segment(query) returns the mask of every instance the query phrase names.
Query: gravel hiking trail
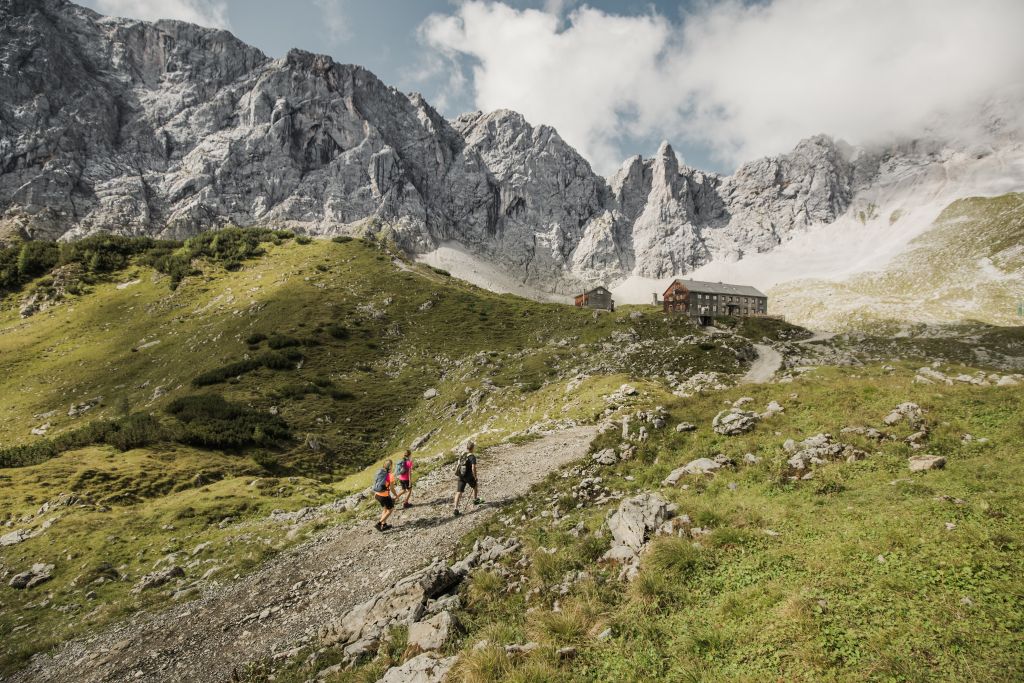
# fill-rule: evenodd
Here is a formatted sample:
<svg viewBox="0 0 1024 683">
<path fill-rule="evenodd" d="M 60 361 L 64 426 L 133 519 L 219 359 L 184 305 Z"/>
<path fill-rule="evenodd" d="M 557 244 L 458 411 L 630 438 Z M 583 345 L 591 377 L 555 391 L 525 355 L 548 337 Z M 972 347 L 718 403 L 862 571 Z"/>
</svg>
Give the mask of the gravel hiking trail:
<svg viewBox="0 0 1024 683">
<path fill-rule="evenodd" d="M 402 577 L 422 567 L 436 557 L 449 556 L 463 536 L 559 468 L 585 456 L 598 428 L 583 425 L 549 434 L 525 444 L 505 444 L 488 449 L 478 456 L 483 505 L 472 506 L 469 491 L 463 498 L 463 516 L 453 518 L 451 505 L 455 487 L 454 474 L 448 466 L 440 466 L 417 481 L 411 509 L 397 509 L 391 520 L 395 528 L 382 534 L 373 528 L 378 507 L 374 501 L 363 502 L 362 509 L 372 506 L 374 520 L 364 519 L 326 529 L 313 538 L 287 550 L 235 582 L 208 588 L 199 599 L 151 613 L 139 613 L 94 635 L 65 643 L 50 654 L 37 656 L 9 680 L 78 682 L 157 681 L 223 682 L 231 680 L 234 671 L 243 672 L 247 664 L 294 647 L 300 639 Z"/>
<path fill-rule="evenodd" d="M 762 344 L 752 344 L 757 351 L 757 357 L 740 382 L 747 384 L 762 384 L 770 381 L 781 366 L 783 361 L 782 355 L 772 347 Z"/>
</svg>

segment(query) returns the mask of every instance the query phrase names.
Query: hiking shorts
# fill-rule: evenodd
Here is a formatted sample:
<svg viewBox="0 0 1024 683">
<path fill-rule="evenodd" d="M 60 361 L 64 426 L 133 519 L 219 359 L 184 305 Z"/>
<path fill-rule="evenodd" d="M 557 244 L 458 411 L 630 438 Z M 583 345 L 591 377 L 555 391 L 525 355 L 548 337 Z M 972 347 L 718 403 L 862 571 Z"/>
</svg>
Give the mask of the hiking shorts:
<svg viewBox="0 0 1024 683">
<path fill-rule="evenodd" d="M 399 479 L 400 486 L 403 490 L 407 490 L 411 489 L 411 479 L 408 480 L 404 479 Z"/>
<path fill-rule="evenodd" d="M 467 485 L 475 490 L 477 487 L 477 483 L 475 479 L 471 477 L 468 478 L 459 478 L 457 487 L 457 491 L 460 493 L 464 492 Z"/>
<path fill-rule="evenodd" d="M 377 499 L 381 506 L 387 509 L 392 509 L 394 506 L 394 501 L 390 494 L 386 496 L 376 495 L 375 496 Z"/>
</svg>

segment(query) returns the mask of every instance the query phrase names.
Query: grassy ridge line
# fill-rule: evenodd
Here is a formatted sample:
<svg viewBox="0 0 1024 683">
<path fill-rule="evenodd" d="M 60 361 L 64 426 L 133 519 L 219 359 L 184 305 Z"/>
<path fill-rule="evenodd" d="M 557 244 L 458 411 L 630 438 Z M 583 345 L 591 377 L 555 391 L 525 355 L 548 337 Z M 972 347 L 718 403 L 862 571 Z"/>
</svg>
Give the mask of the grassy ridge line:
<svg viewBox="0 0 1024 683">
<path fill-rule="evenodd" d="M 166 410 L 184 398 L 211 395 L 286 422 L 296 439 L 279 447 L 255 445 L 231 452 L 198 448 L 169 438 L 123 452 L 107 445 L 70 450 L 36 466 L 0 469 L 0 519 L 29 530 L 53 522 L 41 535 L 4 550 L 0 573 L 10 574 L 38 562 L 54 563 L 56 571 L 41 602 L 38 591 L 8 591 L 0 603 L 0 628 L 6 633 L 0 670 L 9 670 L 30 655 L 140 609 L 155 609 L 172 599 L 172 586 L 135 596 L 129 590 L 141 576 L 173 560 L 186 567 L 187 586 L 212 571 L 199 585 L 228 580 L 341 515 L 291 528 L 268 519 L 269 512 L 324 504 L 365 486 L 371 464 L 438 426 L 423 455 L 437 456 L 470 436 L 484 446 L 513 438 L 537 422 L 592 421 L 604 410 L 602 395 L 667 363 L 678 372 L 689 366 L 737 373 L 742 367 L 725 345 L 675 347 L 657 364 L 637 352 L 609 360 L 624 344 L 612 335 L 634 333 L 656 346 L 690 330 L 683 321 L 664 322 L 659 314 L 634 316 L 631 308 L 610 316 L 485 292 L 425 268 L 404 263 L 380 247 L 358 241 L 264 244 L 267 253 L 235 270 L 198 260 L 204 274 L 188 277 L 172 292 L 165 277 L 137 262 L 25 321 L 10 307 L 0 312 L 0 406 L 11 419 L 0 424 L 0 441 L 32 444 L 31 428 L 49 422 L 49 437 L 128 412 L 154 418 L 170 432 L 176 418 Z M 259 366 L 234 376 L 219 371 L 268 353 L 300 352 L 292 368 Z M 82 503 L 36 515 L 41 506 L 66 492 Z M 101 395 L 102 402 L 78 418 L 68 417 L 66 407 Z M 427 386 L 438 389 L 438 399 L 423 399 Z"/>
</svg>

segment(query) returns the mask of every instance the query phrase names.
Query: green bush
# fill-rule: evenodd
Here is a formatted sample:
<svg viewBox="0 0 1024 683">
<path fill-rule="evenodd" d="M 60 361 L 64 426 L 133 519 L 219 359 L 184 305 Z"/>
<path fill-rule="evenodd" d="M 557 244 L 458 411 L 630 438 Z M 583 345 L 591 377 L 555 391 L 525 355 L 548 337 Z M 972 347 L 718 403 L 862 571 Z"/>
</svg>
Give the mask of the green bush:
<svg viewBox="0 0 1024 683">
<path fill-rule="evenodd" d="M 332 323 L 325 328 L 330 336 L 336 339 L 343 340 L 348 339 L 350 335 L 349 330 L 344 326 L 336 323 Z"/>
<path fill-rule="evenodd" d="M 292 370 L 303 356 L 299 351 L 293 348 L 286 348 L 281 351 L 267 351 L 255 357 L 234 362 L 225 365 L 202 373 L 196 377 L 191 382 L 193 386 L 200 387 L 224 382 L 232 378 L 237 377 L 262 367 L 274 370 Z"/>
<path fill-rule="evenodd" d="M 295 237 L 296 243 L 302 245 L 308 245 L 312 243 L 312 238 L 305 235 L 300 235 Z"/>
<path fill-rule="evenodd" d="M 60 256 L 56 242 L 38 241 L 29 241 L 22 245 L 19 253 L 17 263 L 18 271 L 22 281 L 44 274 L 57 265 Z"/>
<path fill-rule="evenodd" d="M 97 420 L 82 427 L 68 431 L 54 437 L 40 440 L 34 443 L 0 449 L 0 467 L 20 467 L 39 464 L 68 451 L 99 444 L 107 444 L 124 451 L 145 446 L 168 438 L 168 435 L 154 416 L 139 413 L 129 415 L 116 420 Z"/>
<path fill-rule="evenodd" d="M 165 410 L 179 421 L 180 427 L 175 435 L 175 440 L 194 446 L 231 450 L 235 450 L 250 446 L 274 446 L 291 439 L 290 430 L 286 422 L 278 416 L 252 409 L 226 400 L 218 394 L 198 394 L 174 399 Z"/>
<path fill-rule="evenodd" d="M 298 339 L 290 336 L 278 334 L 274 333 L 268 339 L 268 346 L 272 349 L 281 349 L 291 347 L 300 346 L 302 342 Z"/>
<path fill-rule="evenodd" d="M 257 345 L 263 341 L 267 339 L 267 335 L 258 332 L 250 335 L 246 338 L 245 342 L 250 345 Z"/>
<path fill-rule="evenodd" d="M 340 235 L 332 238 L 332 242 L 340 244 L 351 242 L 354 239 L 350 236 L 346 235 Z"/>
</svg>

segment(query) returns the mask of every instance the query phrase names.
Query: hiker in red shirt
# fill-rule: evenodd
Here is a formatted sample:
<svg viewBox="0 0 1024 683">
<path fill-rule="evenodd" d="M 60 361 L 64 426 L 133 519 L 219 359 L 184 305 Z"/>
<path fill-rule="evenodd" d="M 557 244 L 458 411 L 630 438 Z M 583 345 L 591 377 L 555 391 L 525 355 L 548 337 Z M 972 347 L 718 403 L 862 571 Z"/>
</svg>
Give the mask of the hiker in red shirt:
<svg viewBox="0 0 1024 683">
<path fill-rule="evenodd" d="M 380 519 L 376 525 L 377 530 L 383 531 L 392 528 L 390 524 L 387 524 L 387 520 L 393 512 L 394 504 L 394 499 L 392 495 L 396 486 L 396 481 L 391 472 L 393 462 L 391 460 L 387 460 L 381 469 L 377 472 L 372 489 L 377 500 L 383 508 Z"/>
<path fill-rule="evenodd" d="M 398 481 L 401 487 L 401 491 L 395 500 L 400 500 L 404 494 L 405 500 L 402 506 L 404 510 L 412 506 L 410 502 L 412 491 L 411 478 L 411 474 L 413 467 L 413 461 L 411 457 L 411 450 L 406 449 L 402 457 L 399 461 L 397 468 Z"/>
</svg>

